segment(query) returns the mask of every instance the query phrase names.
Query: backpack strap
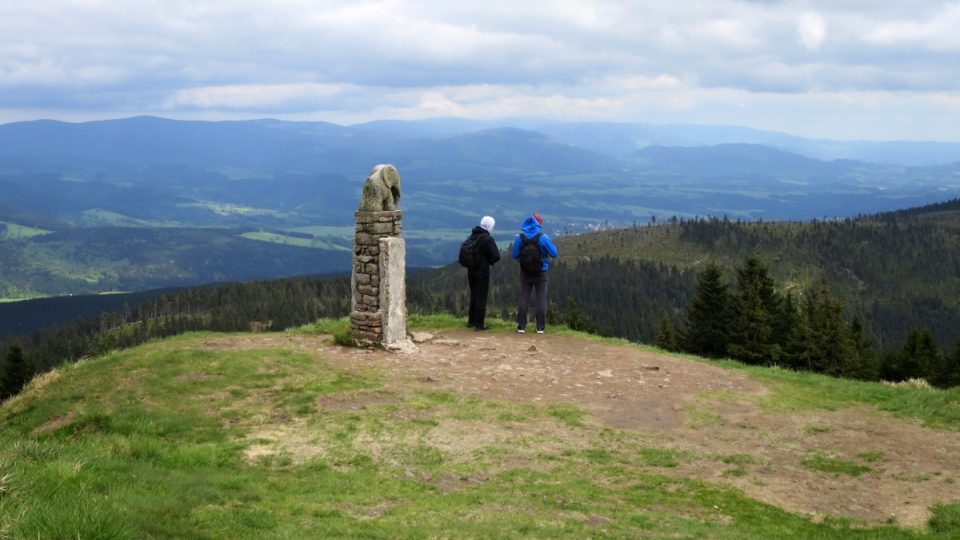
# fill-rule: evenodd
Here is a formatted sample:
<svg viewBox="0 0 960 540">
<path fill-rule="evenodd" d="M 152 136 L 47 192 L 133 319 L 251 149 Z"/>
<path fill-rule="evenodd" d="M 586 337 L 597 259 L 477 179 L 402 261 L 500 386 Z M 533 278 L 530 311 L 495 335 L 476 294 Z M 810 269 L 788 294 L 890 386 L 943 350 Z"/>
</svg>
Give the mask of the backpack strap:
<svg viewBox="0 0 960 540">
<path fill-rule="evenodd" d="M 530 243 L 537 243 L 538 249 L 540 248 L 539 244 L 539 240 L 542 235 L 542 232 L 537 232 L 532 238 L 528 238 L 521 234 L 521 239 L 523 244 Z"/>
</svg>

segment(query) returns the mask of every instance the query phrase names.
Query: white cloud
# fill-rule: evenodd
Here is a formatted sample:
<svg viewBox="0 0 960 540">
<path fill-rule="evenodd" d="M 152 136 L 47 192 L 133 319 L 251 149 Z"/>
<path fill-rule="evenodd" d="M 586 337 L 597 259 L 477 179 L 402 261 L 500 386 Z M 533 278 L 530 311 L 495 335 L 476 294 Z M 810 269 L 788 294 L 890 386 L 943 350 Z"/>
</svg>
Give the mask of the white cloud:
<svg viewBox="0 0 960 540">
<path fill-rule="evenodd" d="M 601 120 L 722 121 L 800 132 L 818 124 L 827 137 L 832 113 L 824 99 L 840 103 L 875 95 L 893 111 L 912 110 L 916 126 L 905 120 L 893 123 L 908 136 L 924 137 L 924 125 L 955 125 L 953 138 L 960 140 L 960 114 L 955 107 L 960 69 L 955 53 L 960 49 L 960 1 L 923 0 L 907 3 L 838 0 L 834 2 L 713 0 L 678 2 L 624 2 L 617 0 L 485 0 L 481 2 L 446 2 L 439 0 L 175 0 L 49 0 L 26 2 L 0 1 L 0 121 L 23 116 L 10 111 L 51 111 L 50 116 L 70 117 L 151 113 L 171 116 L 327 118 L 345 122 L 383 117 L 463 116 L 488 118 L 499 115 Z M 882 109 L 850 108 L 847 129 L 873 135 Z"/>
<path fill-rule="evenodd" d="M 755 47 L 761 44 L 759 39 L 754 35 L 749 27 L 739 19 L 723 19 L 711 20 L 695 25 L 692 33 L 709 43 L 738 48 L 748 48 Z"/>
<path fill-rule="evenodd" d="M 345 85 L 310 83 L 295 83 L 293 84 L 256 84 L 213 86 L 190 88 L 176 91 L 164 104 L 163 108 L 170 110 L 185 107 L 212 109 L 222 108 L 229 109 L 268 109 L 285 104 L 317 100 L 337 95 L 349 88 Z"/>
<path fill-rule="evenodd" d="M 661 89 L 671 89 L 680 87 L 682 83 L 680 78 L 671 74 L 661 74 L 656 76 L 635 75 L 626 77 L 620 80 L 619 83 L 623 88 L 630 90 Z"/>
<path fill-rule="evenodd" d="M 936 107 L 941 107 L 950 110 L 960 111 L 960 93 L 954 93 L 950 94 L 946 93 L 933 93 L 926 96 L 927 101 Z"/>
<path fill-rule="evenodd" d="M 809 51 L 816 51 L 820 49 L 827 35 L 827 25 L 823 18 L 819 13 L 813 12 L 808 12 L 802 15 L 798 23 L 798 33 L 801 44 Z"/>
<path fill-rule="evenodd" d="M 943 6 L 943 10 L 930 14 L 925 20 L 902 20 L 886 21 L 874 25 L 865 37 L 866 41 L 882 45 L 916 45 L 933 51 L 950 52 L 960 51 L 960 4 L 954 3 Z"/>
</svg>

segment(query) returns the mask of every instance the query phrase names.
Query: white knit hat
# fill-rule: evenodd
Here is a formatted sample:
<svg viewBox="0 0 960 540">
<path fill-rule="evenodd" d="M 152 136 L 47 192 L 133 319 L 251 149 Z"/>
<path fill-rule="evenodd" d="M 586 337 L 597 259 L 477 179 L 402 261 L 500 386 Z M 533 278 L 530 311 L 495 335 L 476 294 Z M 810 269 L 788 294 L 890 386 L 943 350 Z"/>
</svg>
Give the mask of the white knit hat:
<svg viewBox="0 0 960 540">
<path fill-rule="evenodd" d="M 495 219 L 490 216 L 484 216 L 480 222 L 480 227 L 484 229 L 489 232 L 492 232 L 495 226 Z"/>
</svg>

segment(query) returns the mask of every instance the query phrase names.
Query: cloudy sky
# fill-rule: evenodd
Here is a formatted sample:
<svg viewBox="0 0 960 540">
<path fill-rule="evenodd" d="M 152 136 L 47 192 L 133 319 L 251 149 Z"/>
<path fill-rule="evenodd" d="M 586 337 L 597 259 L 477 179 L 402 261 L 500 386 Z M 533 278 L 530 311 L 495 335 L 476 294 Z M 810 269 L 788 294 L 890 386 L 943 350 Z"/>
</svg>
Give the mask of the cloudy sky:
<svg viewBox="0 0 960 540">
<path fill-rule="evenodd" d="M 150 114 L 174 118 L 213 119 L 273 118 L 322 120 L 345 124 L 385 118 L 412 119 L 451 116 L 482 119 L 531 118 L 633 122 L 731 124 L 833 139 L 911 139 L 960 141 L 960 1 L 926 0 L 749 1 L 713 0 L 625 1 L 585 0 L 487 0 L 466 2 L 442 0 L 0 0 L 0 123 L 45 117 L 73 121 Z"/>
</svg>

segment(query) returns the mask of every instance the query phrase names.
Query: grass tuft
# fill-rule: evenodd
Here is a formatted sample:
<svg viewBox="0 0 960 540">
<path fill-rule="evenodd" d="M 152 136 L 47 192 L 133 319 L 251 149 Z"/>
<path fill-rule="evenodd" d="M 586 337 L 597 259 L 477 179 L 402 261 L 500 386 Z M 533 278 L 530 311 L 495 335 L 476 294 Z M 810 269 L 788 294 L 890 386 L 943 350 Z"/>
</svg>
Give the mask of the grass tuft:
<svg viewBox="0 0 960 540">
<path fill-rule="evenodd" d="M 871 471 L 870 467 L 858 464 L 853 462 L 832 457 L 821 453 L 817 453 L 800 462 L 804 467 L 821 472 L 836 474 L 845 474 L 853 476 L 858 476 Z"/>
<path fill-rule="evenodd" d="M 547 413 L 567 426 L 577 428 L 585 426 L 583 422 L 584 416 L 584 412 L 574 405 L 566 404 L 552 404 L 547 407 Z"/>
<path fill-rule="evenodd" d="M 310 324 L 286 330 L 287 333 L 308 335 L 329 334 L 333 335 L 345 328 L 349 329 L 349 317 L 342 317 L 337 319 L 329 318 L 322 318 Z"/>
<path fill-rule="evenodd" d="M 645 464 L 649 466 L 658 467 L 674 468 L 679 466 L 679 462 L 677 459 L 678 454 L 674 451 L 654 448 L 642 448 L 639 452 Z"/>
<path fill-rule="evenodd" d="M 857 454 L 857 456 L 864 461 L 870 463 L 877 462 L 886 459 L 886 454 L 881 451 L 865 451 Z"/>
<path fill-rule="evenodd" d="M 945 534 L 954 533 L 960 533 L 960 503 L 952 503 L 950 504 L 940 504 L 935 506 L 931 509 L 932 514 L 928 524 L 932 532 Z"/>
</svg>

